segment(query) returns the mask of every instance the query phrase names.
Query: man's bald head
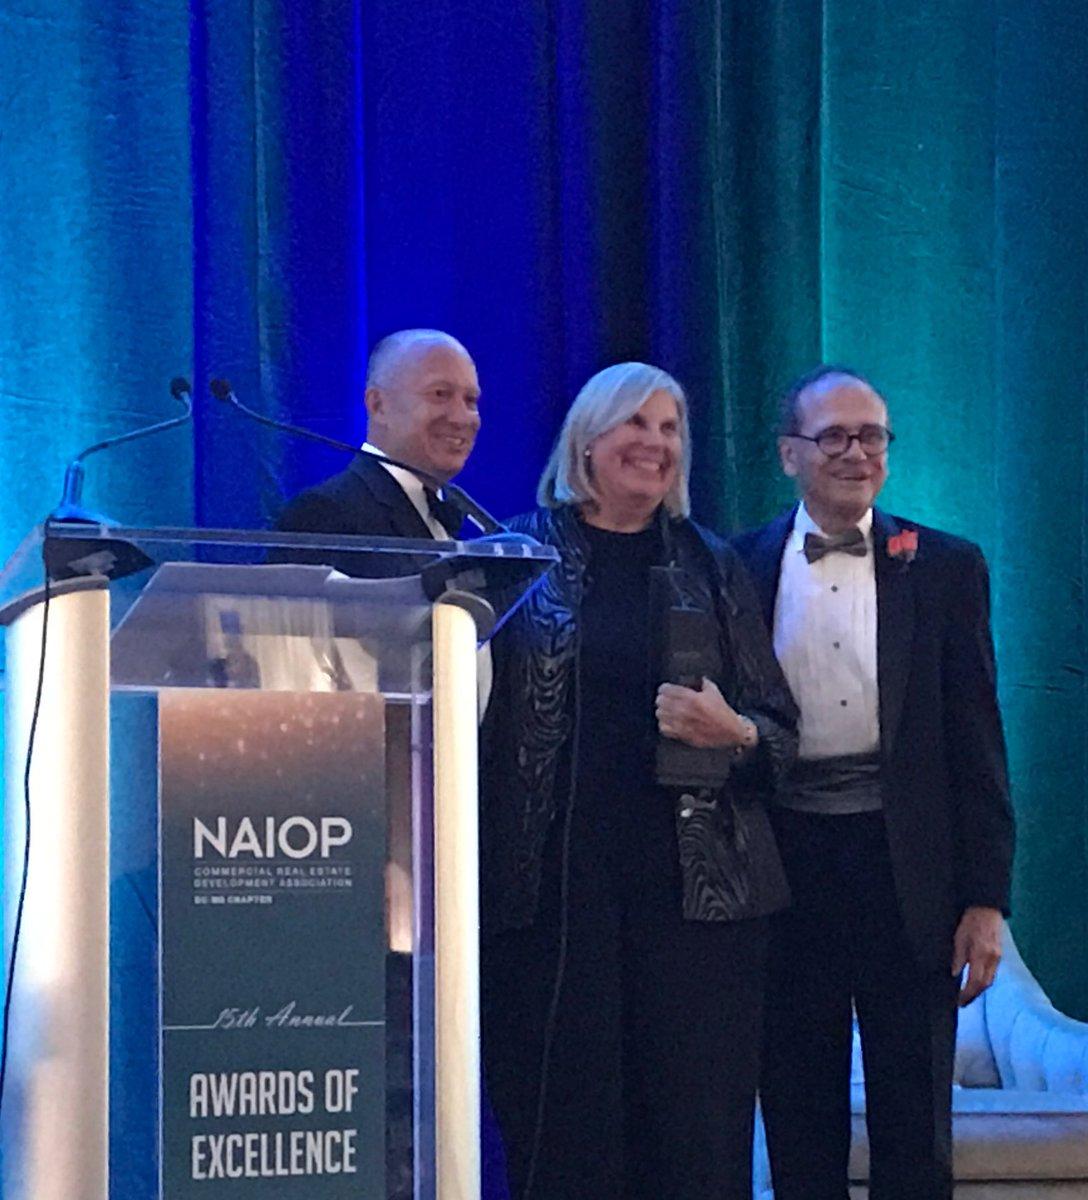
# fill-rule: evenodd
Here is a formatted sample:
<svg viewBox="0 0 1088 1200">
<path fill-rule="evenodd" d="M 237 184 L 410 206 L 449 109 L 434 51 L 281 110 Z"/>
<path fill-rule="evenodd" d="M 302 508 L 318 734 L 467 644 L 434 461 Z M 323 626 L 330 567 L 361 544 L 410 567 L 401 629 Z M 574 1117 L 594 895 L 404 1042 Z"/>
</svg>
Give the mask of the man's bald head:
<svg viewBox="0 0 1088 1200">
<path fill-rule="evenodd" d="M 478 407 L 479 389 L 475 366 L 463 345 L 446 332 L 430 329 L 411 329 L 391 334 L 375 345 L 368 363 L 366 402 L 368 417 L 367 440 L 386 454 L 447 480 L 459 472 L 472 449 L 480 424 Z"/>
<path fill-rule="evenodd" d="M 457 339 L 441 330 L 421 328 L 397 331 L 383 338 L 373 347 L 368 362 L 366 386 L 388 384 L 390 378 L 406 360 L 413 358 L 425 349 L 437 346 L 444 346 L 470 360 L 467 350 Z"/>
</svg>

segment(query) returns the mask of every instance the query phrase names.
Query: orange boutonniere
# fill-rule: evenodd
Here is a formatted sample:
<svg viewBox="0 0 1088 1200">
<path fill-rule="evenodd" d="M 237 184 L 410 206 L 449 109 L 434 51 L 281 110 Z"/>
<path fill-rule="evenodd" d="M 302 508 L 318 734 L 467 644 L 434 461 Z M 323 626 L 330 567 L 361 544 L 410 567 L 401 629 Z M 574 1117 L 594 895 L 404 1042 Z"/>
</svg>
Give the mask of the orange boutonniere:
<svg viewBox="0 0 1088 1200">
<path fill-rule="evenodd" d="M 918 542 L 918 536 L 915 530 L 908 529 L 888 538 L 887 543 L 887 552 L 890 557 L 904 563 L 911 563 L 917 554 Z"/>
</svg>

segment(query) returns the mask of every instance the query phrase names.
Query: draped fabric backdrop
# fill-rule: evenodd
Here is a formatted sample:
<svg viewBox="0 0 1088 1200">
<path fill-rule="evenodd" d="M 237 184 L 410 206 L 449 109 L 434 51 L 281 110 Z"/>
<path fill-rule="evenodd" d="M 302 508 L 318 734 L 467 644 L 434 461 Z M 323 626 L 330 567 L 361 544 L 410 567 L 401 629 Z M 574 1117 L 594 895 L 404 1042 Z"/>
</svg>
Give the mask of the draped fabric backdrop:
<svg viewBox="0 0 1088 1200">
<path fill-rule="evenodd" d="M 888 396 L 898 434 L 886 506 L 980 541 L 992 566 L 1001 684 L 1020 826 L 1013 925 L 1029 962 L 1060 1008 L 1088 1018 L 1088 824 L 1085 699 L 1088 191 L 1088 7 L 1078 0 L 695 0 L 683 5 L 660 0 L 249 0 L 191 0 L 191 7 L 151 0 L 0 0 L 0 536 L 4 553 L 56 501 L 64 462 L 89 441 L 170 411 L 167 379 L 191 370 L 201 398 L 194 428 L 89 460 L 88 502 L 129 521 L 261 526 L 296 488 L 341 464 L 337 457 L 253 428 L 205 397 L 208 376 L 228 374 L 239 395 L 266 411 L 344 438 L 362 436 L 362 384 L 367 346 L 396 327 L 433 324 L 460 336 L 476 357 L 483 386 L 484 433 L 462 482 L 500 516 L 525 508 L 566 404 L 590 372 L 619 358 L 646 358 L 670 369 L 688 386 L 694 410 L 696 515 L 723 531 L 768 518 L 788 499 L 771 436 L 775 395 L 792 375 L 825 358 L 868 372 Z"/>
</svg>

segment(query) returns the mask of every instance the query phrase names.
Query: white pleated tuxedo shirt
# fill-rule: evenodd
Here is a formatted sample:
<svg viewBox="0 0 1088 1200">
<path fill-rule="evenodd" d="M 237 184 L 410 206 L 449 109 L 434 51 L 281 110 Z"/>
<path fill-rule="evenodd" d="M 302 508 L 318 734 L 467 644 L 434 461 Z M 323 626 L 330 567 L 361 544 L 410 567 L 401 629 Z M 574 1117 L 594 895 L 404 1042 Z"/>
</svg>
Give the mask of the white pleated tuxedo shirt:
<svg viewBox="0 0 1088 1200">
<path fill-rule="evenodd" d="M 864 557 L 833 551 L 810 565 L 802 551 L 806 532 L 822 533 L 801 503 L 783 552 L 774 617 L 774 649 L 800 710 L 800 759 L 812 759 L 877 752 L 879 745 L 879 696 L 877 674 L 877 611 L 871 509 L 859 524 L 869 551 Z"/>
</svg>

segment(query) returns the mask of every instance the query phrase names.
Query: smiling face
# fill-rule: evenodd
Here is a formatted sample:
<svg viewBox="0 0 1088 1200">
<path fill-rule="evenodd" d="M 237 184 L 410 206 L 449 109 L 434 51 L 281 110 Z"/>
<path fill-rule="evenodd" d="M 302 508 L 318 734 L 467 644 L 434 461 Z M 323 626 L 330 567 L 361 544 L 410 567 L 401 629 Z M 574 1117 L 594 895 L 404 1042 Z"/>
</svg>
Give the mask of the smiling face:
<svg viewBox="0 0 1088 1200">
<path fill-rule="evenodd" d="M 590 472 L 596 503 L 586 517 L 590 523 L 621 530 L 636 529 L 646 525 L 655 510 L 663 501 L 675 482 L 682 458 L 680 419 L 676 400 L 668 391 L 660 390 L 652 393 L 639 409 L 623 422 L 595 438 L 588 446 Z"/>
<path fill-rule="evenodd" d="M 799 437 L 782 436 L 779 440 L 780 458 L 785 474 L 797 480 L 799 490 L 814 521 L 828 533 L 839 532 L 856 525 L 872 505 L 888 475 L 887 450 L 873 457 L 866 456 L 856 438 L 842 455 L 830 458 L 814 443 Z M 888 425 L 886 404 L 870 386 L 849 376 L 830 375 L 807 388 L 797 402 L 797 433 L 813 437 L 832 427 L 839 427 L 852 435 L 866 425 Z"/>
<path fill-rule="evenodd" d="M 457 474 L 463 467 L 473 447 L 480 425 L 479 402 L 480 390 L 474 364 L 466 354 L 444 343 L 425 343 L 408 348 L 379 384 L 367 388 L 368 440 L 386 454 L 446 480 Z"/>
</svg>

